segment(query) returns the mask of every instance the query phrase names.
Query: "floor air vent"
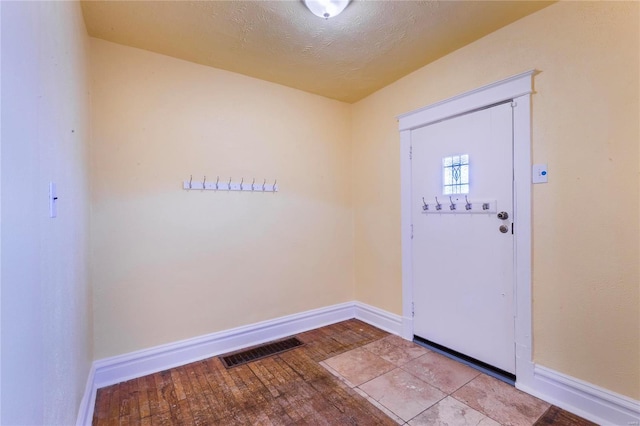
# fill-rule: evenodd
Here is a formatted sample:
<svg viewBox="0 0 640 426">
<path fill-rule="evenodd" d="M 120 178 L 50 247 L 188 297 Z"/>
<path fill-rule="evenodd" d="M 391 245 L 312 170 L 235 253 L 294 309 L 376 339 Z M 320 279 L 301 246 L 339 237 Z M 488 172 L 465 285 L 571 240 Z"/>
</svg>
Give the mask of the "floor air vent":
<svg viewBox="0 0 640 426">
<path fill-rule="evenodd" d="M 252 348 L 229 354 L 220 356 L 220 359 L 226 368 L 232 368 L 250 362 L 277 354 L 290 350 L 303 345 L 303 343 L 296 338 L 289 338 L 284 340 L 268 343 Z"/>
</svg>

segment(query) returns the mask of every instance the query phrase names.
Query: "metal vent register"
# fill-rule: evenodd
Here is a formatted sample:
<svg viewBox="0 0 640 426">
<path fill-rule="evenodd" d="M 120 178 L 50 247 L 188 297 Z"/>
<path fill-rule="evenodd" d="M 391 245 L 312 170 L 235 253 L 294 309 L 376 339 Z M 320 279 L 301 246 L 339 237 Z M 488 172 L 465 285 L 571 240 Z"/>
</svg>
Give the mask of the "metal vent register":
<svg viewBox="0 0 640 426">
<path fill-rule="evenodd" d="M 296 338 L 289 338 L 284 340 L 268 343 L 256 347 L 225 355 L 219 357 L 226 368 L 230 368 L 245 364 L 256 360 L 264 358 L 290 350 L 303 345 L 303 343 Z"/>
</svg>

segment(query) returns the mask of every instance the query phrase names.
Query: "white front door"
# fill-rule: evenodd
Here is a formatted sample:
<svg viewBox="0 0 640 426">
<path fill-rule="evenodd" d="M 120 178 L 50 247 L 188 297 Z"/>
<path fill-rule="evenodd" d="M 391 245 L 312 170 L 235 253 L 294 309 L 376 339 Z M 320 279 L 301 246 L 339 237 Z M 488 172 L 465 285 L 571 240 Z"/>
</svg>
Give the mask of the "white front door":
<svg viewBox="0 0 640 426">
<path fill-rule="evenodd" d="M 414 335 L 451 349 L 515 375 L 514 296 L 513 175 L 513 124 L 511 103 L 509 102 L 416 129 L 411 131 L 412 168 L 412 187 Z"/>
</svg>

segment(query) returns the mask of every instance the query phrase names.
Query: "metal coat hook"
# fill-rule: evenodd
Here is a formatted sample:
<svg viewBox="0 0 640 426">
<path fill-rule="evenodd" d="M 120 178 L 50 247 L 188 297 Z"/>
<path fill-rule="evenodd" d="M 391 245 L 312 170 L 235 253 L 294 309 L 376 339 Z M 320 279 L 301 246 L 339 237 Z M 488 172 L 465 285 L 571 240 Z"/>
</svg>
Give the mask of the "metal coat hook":
<svg viewBox="0 0 640 426">
<path fill-rule="evenodd" d="M 206 189 L 206 177 L 205 175 L 203 179 L 202 188 L 203 190 Z"/>
<path fill-rule="evenodd" d="M 470 210 L 472 209 L 472 205 L 473 204 L 469 203 L 467 196 L 465 194 L 465 202 L 466 200 L 465 208 L 466 210 Z"/>
<path fill-rule="evenodd" d="M 241 178 L 240 186 L 240 190 L 243 190 L 243 180 L 245 179 Z"/>
<path fill-rule="evenodd" d="M 449 199 L 450 197 L 450 210 L 456 210 L 456 206 L 454 202 L 453 204 L 452 198 L 450 195 Z"/>
<path fill-rule="evenodd" d="M 277 178 L 274 182 L 272 192 L 275 192 L 276 190 Z"/>
<path fill-rule="evenodd" d="M 262 191 L 265 191 L 266 180 L 265 178 L 262 186 Z"/>
<path fill-rule="evenodd" d="M 219 188 L 218 186 L 219 182 L 219 176 L 217 176 L 215 187 L 217 191 Z"/>
<path fill-rule="evenodd" d="M 189 189 L 192 189 L 192 175 L 190 175 L 189 185 Z"/>
<path fill-rule="evenodd" d="M 442 205 L 439 202 L 437 198 L 438 197 L 435 197 L 436 201 L 436 210 L 438 210 L 438 211 L 442 209 Z"/>
<path fill-rule="evenodd" d="M 254 191 L 255 178 L 254 177 L 251 185 L 251 190 Z"/>
<path fill-rule="evenodd" d="M 423 196 L 422 198 L 423 204 L 422 208 L 424 212 L 425 211 L 429 210 L 429 208 L 428 203 L 427 205 Z"/>
</svg>

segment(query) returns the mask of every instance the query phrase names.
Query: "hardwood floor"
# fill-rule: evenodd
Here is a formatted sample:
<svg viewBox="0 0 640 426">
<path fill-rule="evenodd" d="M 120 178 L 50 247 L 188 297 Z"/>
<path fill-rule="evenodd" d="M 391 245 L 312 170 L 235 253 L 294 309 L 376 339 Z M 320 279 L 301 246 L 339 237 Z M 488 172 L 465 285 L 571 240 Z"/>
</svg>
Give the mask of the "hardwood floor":
<svg viewBox="0 0 640 426">
<path fill-rule="evenodd" d="M 98 390 L 93 420 L 93 425 L 381 425 L 464 424 L 474 416 L 476 424 L 482 416 L 490 416 L 501 422 L 485 417 L 487 424 L 514 424 L 508 416 L 473 399 L 478 391 L 487 399 L 486 388 L 495 386 L 506 403 L 513 402 L 516 406 L 520 397 L 533 398 L 501 383 L 492 385 L 482 382 L 493 379 L 480 377 L 477 372 L 467 378 L 460 376 L 463 366 L 452 366 L 453 361 L 433 359 L 439 356 L 419 347 L 358 320 L 353 319 L 296 335 L 305 345 L 280 354 L 228 369 L 215 357 L 128 381 Z M 524 423 L 537 425 L 585 426 L 594 424 L 554 406 Z M 407 393 L 403 403 L 400 393 L 429 388 L 433 392 L 442 393 L 430 385 L 446 392 L 413 413 L 405 416 L 408 405 L 417 404 L 416 396 Z M 386 387 L 395 375 L 403 379 L 397 388 Z M 461 382 L 447 390 L 452 381 L 448 374 L 457 375 Z M 396 401 L 386 399 L 385 395 L 395 395 Z M 420 378 L 428 380 L 428 384 L 421 382 Z M 477 383 L 484 383 L 476 391 Z"/>
<path fill-rule="evenodd" d="M 534 426 L 544 426 L 548 425 L 565 426 L 597 426 L 596 424 L 586 420 L 574 414 L 570 413 L 555 406 L 551 406 L 547 411 L 535 424 Z"/>
<path fill-rule="evenodd" d="M 271 357 L 227 370 L 217 357 L 208 359 L 104 388 L 98 390 L 93 425 L 192 425 L 251 425 L 262 424 L 285 425 L 396 425 L 391 419 L 325 370 L 317 362 L 385 337 L 386 333 L 358 320 L 350 320 L 297 335 L 305 346 Z"/>
</svg>

